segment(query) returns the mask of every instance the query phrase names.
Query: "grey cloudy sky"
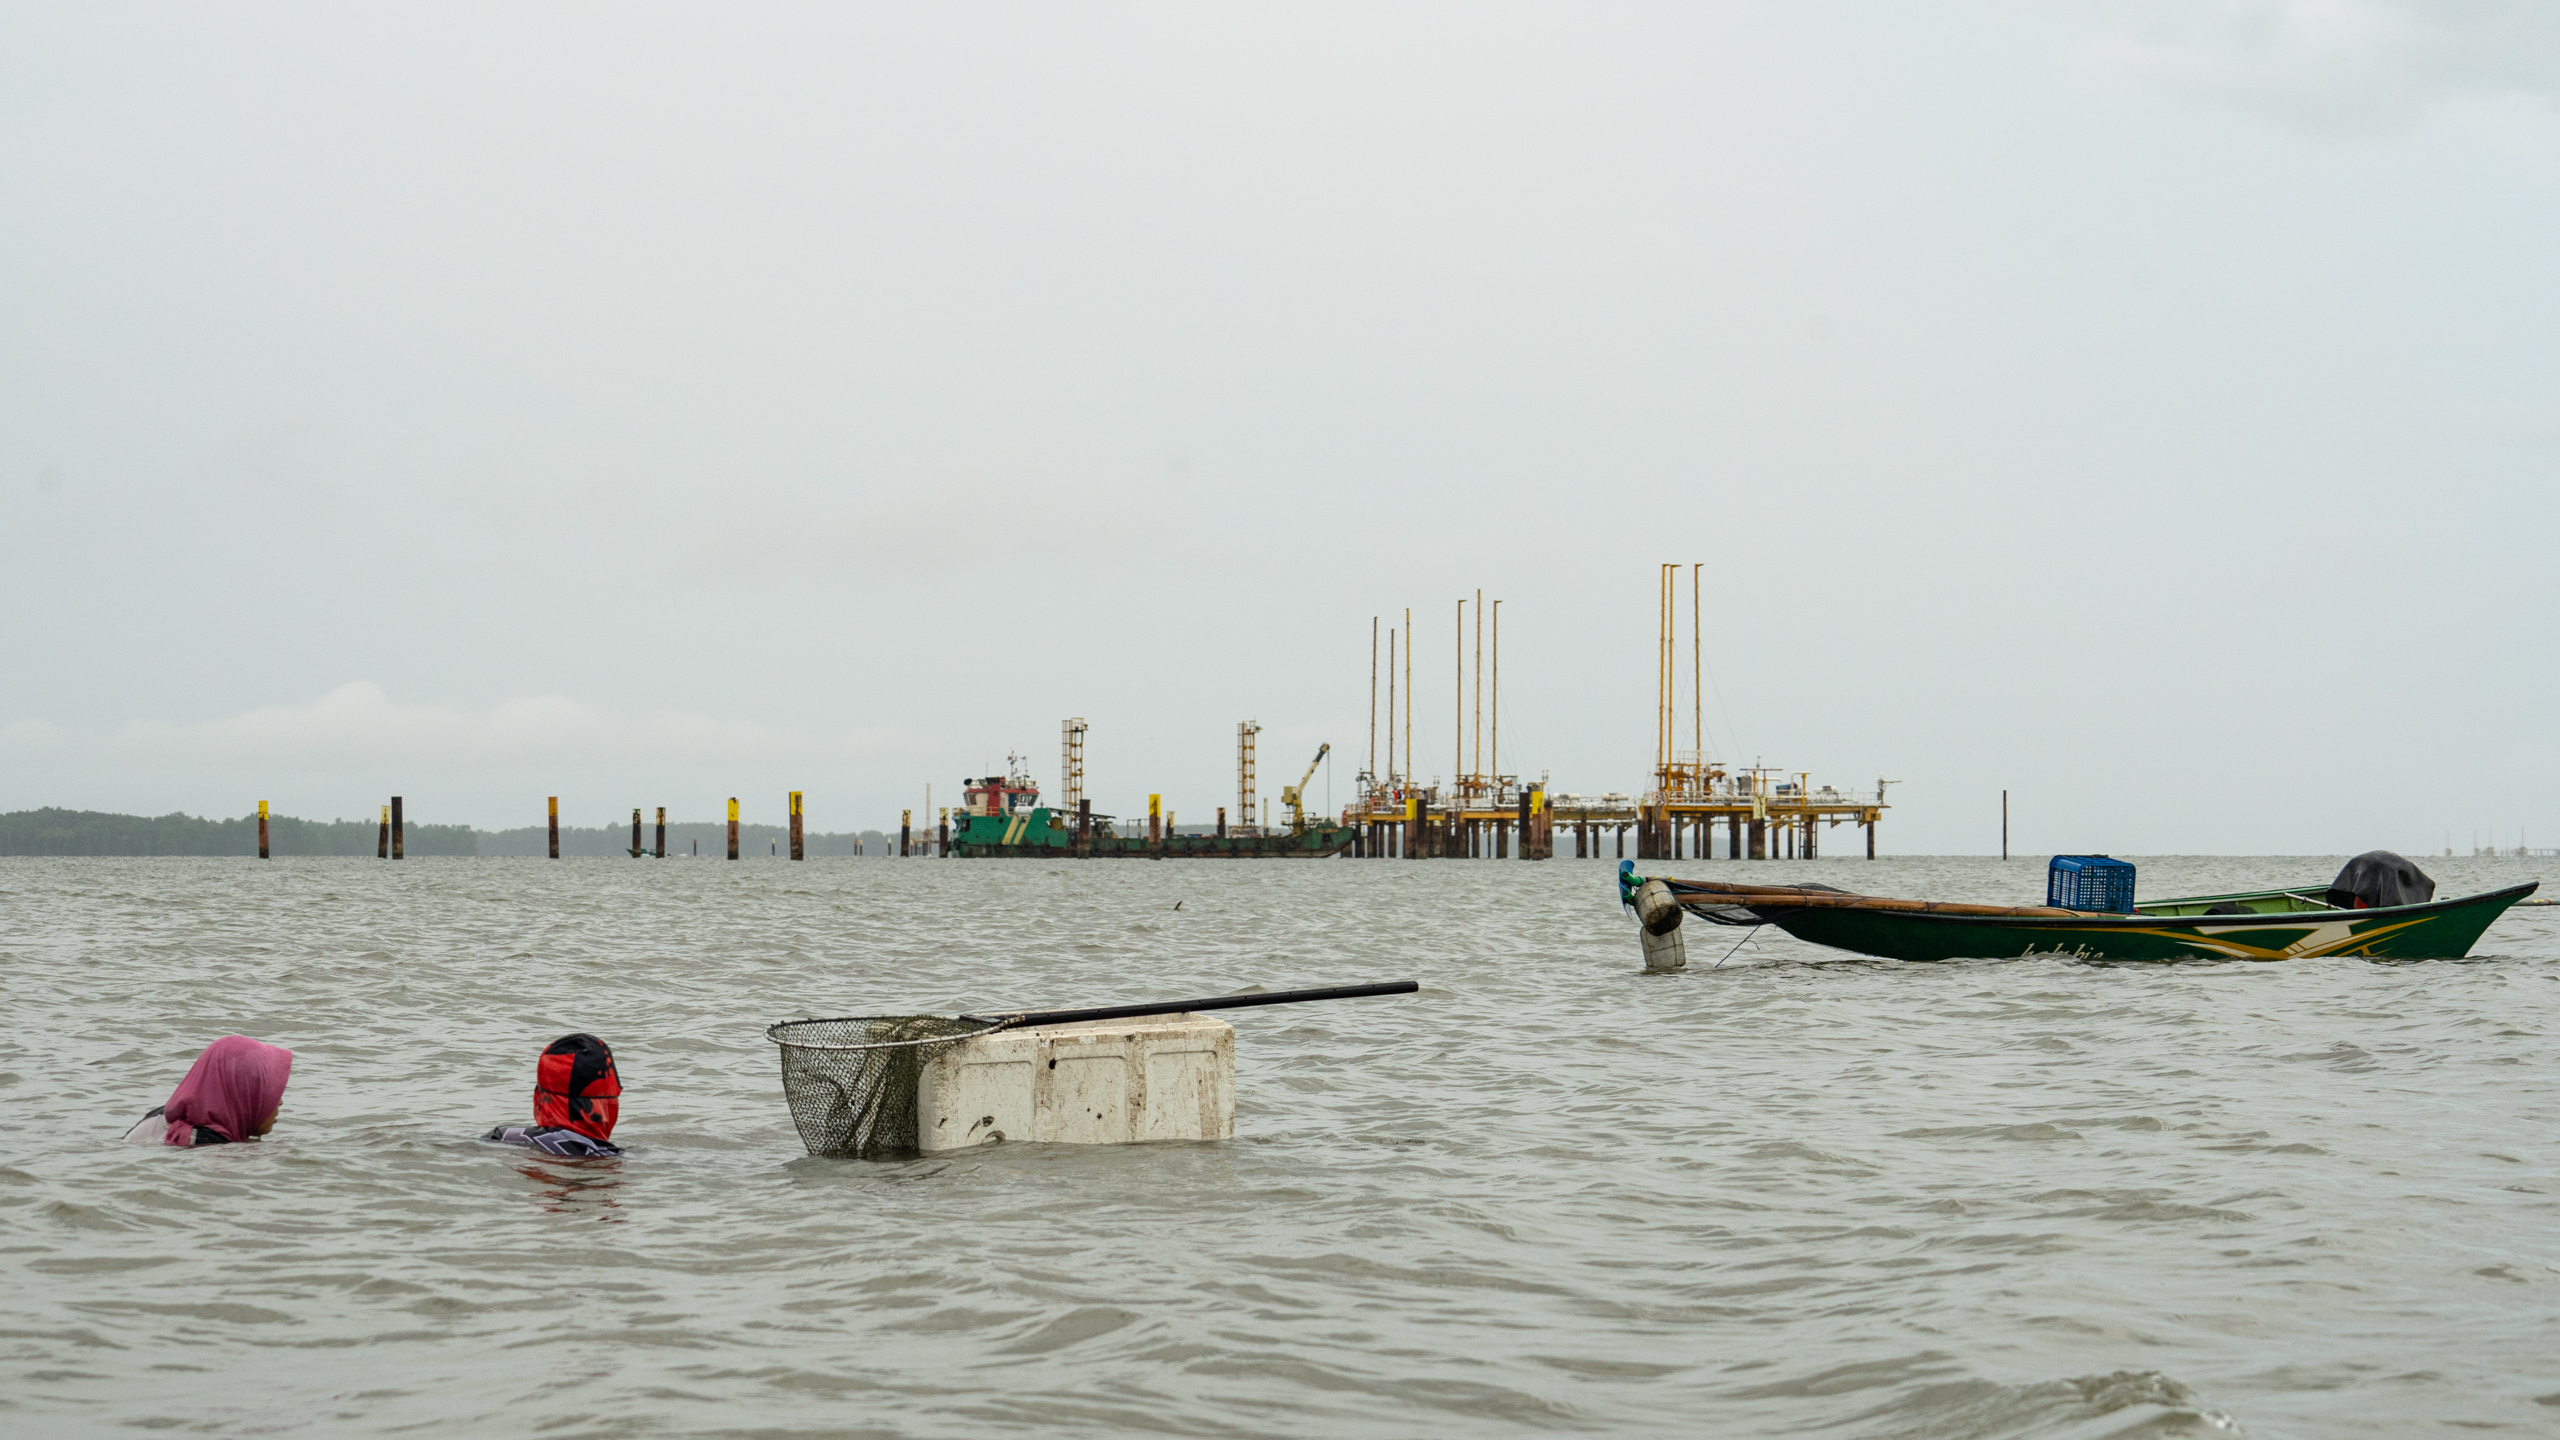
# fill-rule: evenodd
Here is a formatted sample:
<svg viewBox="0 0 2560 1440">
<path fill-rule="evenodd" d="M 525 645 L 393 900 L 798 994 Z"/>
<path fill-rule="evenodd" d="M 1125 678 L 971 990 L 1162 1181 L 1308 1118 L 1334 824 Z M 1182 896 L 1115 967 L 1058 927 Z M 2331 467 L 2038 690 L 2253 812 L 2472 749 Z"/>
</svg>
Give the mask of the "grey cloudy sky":
<svg viewBox="0 0 2560 1440">
<path fill-rule="evenodd" d="M 2546 4 L 2242 0 L 2055 6 L 1937 5 L 10 7 L 0 13 L 0 548 L 11 612 L 0 660 L 0 805 L 364 816 L 396 790 L 422 819 L 534 824 L 551 792 L 580 824 L 650 805 L 705 819 L 732 793 L 766 821 L 800 788 L 819 828 L 878 825 L 1020 749 L 1053 782 L 1060 717 L 1088 716 L 1097 805 L 1130 812 L 1156 790 L 1188 821 L 1231 801 L 1234 722 L 1259 717 L 1271 793 L 1329 739 L 1339 800 L 1366 745 L 1370 617 L 1415 609 L 1424 772 L 1450 771 L 1452 601 L 1481 587 L 1504 600 L 1504 765 L 1582 791 L 1640 788 L 1651 751 L 1655 564 L 1706 561 L 1713 748 L 1846 783 L 1898 778 L 1888 849 L 1992 848 L 2001 787 L 2016 793 L 2019 847 L 2153 852 L 2467 848 L 2478 829 L 2560 842 L 2549 632 L 2560 434 L 2560 10 Z"/>
</svg>

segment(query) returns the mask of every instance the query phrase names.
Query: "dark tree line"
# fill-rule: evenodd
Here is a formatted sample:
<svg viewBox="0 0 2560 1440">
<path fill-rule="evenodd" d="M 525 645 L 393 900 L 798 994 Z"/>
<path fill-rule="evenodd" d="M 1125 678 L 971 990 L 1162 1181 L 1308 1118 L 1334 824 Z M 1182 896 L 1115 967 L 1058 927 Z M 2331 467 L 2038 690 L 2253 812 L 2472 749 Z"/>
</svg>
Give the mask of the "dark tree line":
<svg viewBox="0 0 2560 1440">
<path fill-rule="evenodd" d="M 49 808 L 0 814 L 0 855 L 103 856 L 183 856 L 256 855 L 258 821 L 254 813 L 233 819 L 201 818 L 178 813 L 148 817 Z M 283 816 L 270 816 L 270 853 L 281 856 L 373 856 L 377 852 L 379 821 L 312 821 Z M 478 854 L 476 833 L 469 826 L 421 824 L 413 820 L 403 824 L 404 852 L 412 856 L 466 856 Z"/>
</svg>

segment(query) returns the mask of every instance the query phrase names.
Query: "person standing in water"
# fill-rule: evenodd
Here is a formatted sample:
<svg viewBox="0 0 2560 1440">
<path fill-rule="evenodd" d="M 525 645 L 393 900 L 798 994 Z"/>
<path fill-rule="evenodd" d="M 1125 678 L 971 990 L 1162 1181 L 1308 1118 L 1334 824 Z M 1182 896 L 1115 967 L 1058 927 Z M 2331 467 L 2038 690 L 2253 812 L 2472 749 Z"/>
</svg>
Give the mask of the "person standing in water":
<svg viewBox="0 0 2560 1440">
<path fill-rule="evenodd" d="M 551 1042 L 538 1062 L 534 1102 L 535 1118 L 531 1125 L 500 1125 L 481 1137 L 484 1141 L 525 1146 L 554 1155 L 576 1158 L 619 1155 L 625 1153 L 609 1140 L 618 1117 L 619 1081 L 610 1047 L 594 1036 L 577 1032 Z"/>
<path fill-rule="evenodd" d="M 201 1052 L 167 1102 L 148 1111 L 122 1138 L 131 1143 L 193 1147 L 255 1140 L 272 1130 L 285 1090 L 293 1057 L 291 1050 L 234 1034 L 214 1041 Z"/>
</svg>

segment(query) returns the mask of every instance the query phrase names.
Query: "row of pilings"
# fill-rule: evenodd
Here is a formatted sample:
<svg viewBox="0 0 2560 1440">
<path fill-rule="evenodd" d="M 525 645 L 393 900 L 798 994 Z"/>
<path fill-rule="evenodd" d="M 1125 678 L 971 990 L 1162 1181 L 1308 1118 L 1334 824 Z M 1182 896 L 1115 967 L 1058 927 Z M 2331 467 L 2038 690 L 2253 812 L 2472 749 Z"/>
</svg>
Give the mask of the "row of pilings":
<svg viewBox="0 0 2560 1440">
<path fill-rule="evenodd" d="M 1686 812 L 1671 806 L 1650 805 L 1639 807 L 1634 825 L 1638 859 L 1815 859 L 1820 855 L 1820 832 L 1827 815 L 1750 815 L 1738 809 L 1711 813 Z M 1863 820 L 1849 816 L 1865 830 L 1866 858 L 1875 858 L 1875 813 L 1869 810 Z M 1724 844 L 1719 855 L 1717 829 L 1724 829 Z M 1620 826 L 1620 846 L 1623 851 L 1625 827 Z"/>
<path fill-rule="evenodd" d="M 1371 810 L 1355 827 L 1353 858 L 1457 858 L 1542 860 L 1554 857 L 1553 818 L 1536 790 L 1521 792 L 1514 809 L 1500 810 L 1460 802 L 1435 808 L 1428 797 L 1408 797 L 1402 818 L 1381 819 Z"/>
</svg>

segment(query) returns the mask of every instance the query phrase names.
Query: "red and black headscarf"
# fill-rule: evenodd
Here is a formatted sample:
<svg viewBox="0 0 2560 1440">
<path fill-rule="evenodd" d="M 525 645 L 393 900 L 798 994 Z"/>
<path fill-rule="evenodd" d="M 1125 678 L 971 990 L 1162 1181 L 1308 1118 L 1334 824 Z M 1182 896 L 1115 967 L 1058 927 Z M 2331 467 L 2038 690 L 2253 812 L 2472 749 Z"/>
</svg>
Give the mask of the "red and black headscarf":
<svg viewBox="0 0 2560 1440">
<path fill-rule="evenodd" d="M 609 1141 L 618 1116 L 619 1081 L 611 1051 L 602 1041 L 583 1032 L 564 1036 L 548 1045 L 539 1062 L 534 1097 L 537 1128 L 564 1128 L 598 1141 Z"/>
</svg>

